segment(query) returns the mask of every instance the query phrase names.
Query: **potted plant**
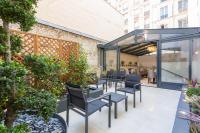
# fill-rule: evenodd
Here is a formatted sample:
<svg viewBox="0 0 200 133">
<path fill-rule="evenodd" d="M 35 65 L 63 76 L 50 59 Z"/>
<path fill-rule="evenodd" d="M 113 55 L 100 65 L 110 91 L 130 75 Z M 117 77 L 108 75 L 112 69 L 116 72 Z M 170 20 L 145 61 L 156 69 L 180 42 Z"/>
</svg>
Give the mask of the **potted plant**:
<svg viewBox="0 0 200 133">
<path fill-rule="evenodd" d="M 93 79 L 93 75 L 88 74 L 89 66 L 87 60 L 87 56 L 83 49 L 80 49 L 79 54 L 77 55 L 72 52 L 70 53 L 69 62 L 67 66 L 67 71 L 65 75 L 63 77 L 63 81 L 70 86 L 78 88 L 83 89 L 83 90 L 86 94 L 87 95 L 93 97 L 91 96 L 96 96 L 102 94 L 103 92 L 103 91 L 97 88 L 89 87 L 89 84 L 94 82 L 97 80 Z"/>
<path fill-rule="evenodd" d="M 57 98 L 55 89 L 51 89 L 47 90 L 46 87 L 40 89 L 38 84 L 38 88 L 26 82 L 28 77 L 30 73 L 33 73 L 33 71 L 24 65 L 13 60 L 12 61 L 12 56 L 16 54 L 20 51 L 22 42 L 20 37 L 15 35 L 11 35 L 9 29 L 9 23 L 15 23 L 19 24 L 21 30 L 26 31 L 30 30 L 35 23 L 35 7 L 37 4 L 37 0 L 2 0 L 0 3 L 0 17 L 3 22 L 3 26 L 4 27 L 0 26 L 0 55 L 2 58 L 0 62 L 0 124 L 0 132 L 5 133 L 9 132 L 16 133 L 24 133 L 30 131 L 30 126 L 27 124 L 23 124 L 18 121 L 22 115 L 26 114 L 27 121 L 31 122 L 33 125 L 37 125 L 37 128 L 43 128 L 46 123 L 53 115 L 56 110 L 56 106 Z M 36 117 L 38 121 L 31 119 L 29 113 L 31 113 L 31 118 L 32 116 Z M 58 117 L 61 121 L 60 124 L 63 124 L 62 118 Z M 49 130 L 47 125 L 44 131 Z M 67 129 L 63 129 L 64 133 Z M 40 77 L 44 76 L 41 73 Z M 66 126 L 65 122 L 63 126 L 65 126 Z M 34 115 L 32 114 L 34 111 Z M 26 120 L 22 121 L 25 122 Z M 63 127 L 61 128 L 67 128 Z"/>
</svg>

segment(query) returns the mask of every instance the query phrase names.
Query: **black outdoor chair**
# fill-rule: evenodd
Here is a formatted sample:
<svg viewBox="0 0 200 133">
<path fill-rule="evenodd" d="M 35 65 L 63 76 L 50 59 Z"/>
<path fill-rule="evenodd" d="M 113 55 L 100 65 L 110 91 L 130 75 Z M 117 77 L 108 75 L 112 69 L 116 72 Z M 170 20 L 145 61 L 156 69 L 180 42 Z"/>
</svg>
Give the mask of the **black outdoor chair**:
<svg viewBox="0 0 200 133">
<path fill-rule="evenodd" d="M 141 87 L 140 76 L 136 75 L 127 75 L 125 81 L 125 87 L 119 88 L 116 87 L 115 90 L 115 92 L 119 91 L 120 92 L 124 92 L 126 96 L 126 93 L 133 94 L 133 107 L 135 107 L 136 96 L 135 96 L 137 91 L 141 92 L 140 93 L 140 102 L 142 102 L 142 92 Z"/>
<path fill-rule="evenodd" d="M 97 79 L 96 86 L 98 89 L 99 85 L 102 85 L 103 86 L 103 90 L 105 90 L 105 88 L 107 93 L 107 76 L 106 78 L 105 76 L 101 74 L 99 79 L 96 75 L 96 81 Z"/>
<path fill-rule="evenodd" d="M 73 86 L 68 84 L 66 86 L 68 93 L 68 97 L 69 99 L 67 103 L 67 113 L 66 118 L 68 126 L 69 124 L 69 109 L 70 109 L 83 116 L 84 118 L 85 116 L 85 133 L 88 133 L 88 117 L 92 114 L 99 110 L 100 111 L 102 107 L 106 106 L 106 107 L 110 108 L 108 110 L 108 126 L 110 129 L 111 125 L 111 96 L 110 94 L 106 94 L 102 95 L 97 98 L 89 98 L 87 97 L 87 93 L 83 93 L 85 92 L 79 87 L 77 86 Z M 108 103 L 101 100 L 106 97 L 109 97 Z"/>
</svg>

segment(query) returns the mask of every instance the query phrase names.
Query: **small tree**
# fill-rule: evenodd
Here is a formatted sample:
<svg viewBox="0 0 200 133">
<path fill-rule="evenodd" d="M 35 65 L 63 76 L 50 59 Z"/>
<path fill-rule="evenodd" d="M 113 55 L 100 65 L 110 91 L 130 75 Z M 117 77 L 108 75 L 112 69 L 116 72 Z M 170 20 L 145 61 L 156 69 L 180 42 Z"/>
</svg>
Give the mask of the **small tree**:
<svg viewBox="0 0 200 133">
<path fill-rule="evenodd" d="M 30 30 L 35 23 L 35 8 L 38 0 L 0 0 L 0 18 L 3 22 L 3 26 L 4 27 L 0 26 L 0 55 L 3 56 L 4 61 L 0 61 L 0 123 L 2 119 L 3 120 L 7 128 L 12 129 L 13 123 L 17 116 L 17 112 L 23 111 L 27 109 L 31 110 L 35 110 L 37 114 L 42 116 L 47 119 L 55 110 L 56 103 L 56 99 L 55 95 L 51 93 L 51 91 L 46 90 L 42 89 L 38 91 L 25 82 L 25 79 L 30 70 L 26 69 L 26 67 L 22 64 L 12 61 L 12 55 L 20 51 L 22 42 L 20 37 L 11 35 L 9 29 L 9 24 L 14 23 L 19 24 L 21 30 L 26 31 Z"/>
</svg>

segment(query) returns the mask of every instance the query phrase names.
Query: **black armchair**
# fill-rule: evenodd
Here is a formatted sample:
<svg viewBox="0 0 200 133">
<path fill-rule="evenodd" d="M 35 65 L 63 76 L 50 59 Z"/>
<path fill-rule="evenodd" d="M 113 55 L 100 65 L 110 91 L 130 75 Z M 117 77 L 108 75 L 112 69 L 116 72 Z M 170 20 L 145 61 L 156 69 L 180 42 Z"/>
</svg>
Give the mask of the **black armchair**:
<svg viewBox="0 0 200 133">
<path fill-rule="evenodd" d="M 68 97 L 69 99 L 67 103 L 67 113 L 66 118 L 68 126 L 69 124 L 69 109 L 73 110 L 74 111 L 84 117 L 85 117 L 85 133 L 88 133 L 88 117 L 92 114 L 99 110 L 101 110 L 101 108 L 105 106 L 109 108 L 108 113 L 108 127 L 111 127 L 111 96 L 110 94 L 106 94 L 101 96 L 97 98 L 87 98 L 87 96 L 82 89 L 75 86 L 67 85 L 66 86 L 68 93 Z M 108 97 L 109 95 L 109 103 L 102 101 L 103 98 Z"/>
<path fill-rule="evenodd" d="M 120 92 L 124 92 L 126 96 L 126 93 L 133 94 L 133 107 L 135 107 L 136 96 L 135 96 L 137 91 L 141 92 L 140 93 L 140 102 L 142 102 L 142 92 L 141 87 L 140 76 L 136 75 L 127 75 L 125 81 L 125 87 L 119 88 L 117 89 L 116 87 L 115 92 L 119 91 Z"/>
</svg>

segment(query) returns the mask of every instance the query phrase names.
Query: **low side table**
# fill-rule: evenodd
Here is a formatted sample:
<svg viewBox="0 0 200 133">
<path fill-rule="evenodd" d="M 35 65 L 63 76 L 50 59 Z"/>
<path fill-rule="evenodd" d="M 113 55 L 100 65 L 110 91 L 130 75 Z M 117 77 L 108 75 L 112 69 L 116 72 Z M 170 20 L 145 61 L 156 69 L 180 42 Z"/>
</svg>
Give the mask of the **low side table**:
<svg viewBox="0 0 200 133">
<path fill-rule="evenodd" d="M 114 115 L 116 120 L 117 118 L 117 104 L 122 101 L 125 100 L 125 110 L 127 113 L 128 107 L 128 96 L 116 93 L 112 92 L 110 93 L 111 95 L 111 102 L 114 103 Z M 103 99 L 108 100 L 109 100 L 109 97 L 106 97 Z"/>
</svg>

